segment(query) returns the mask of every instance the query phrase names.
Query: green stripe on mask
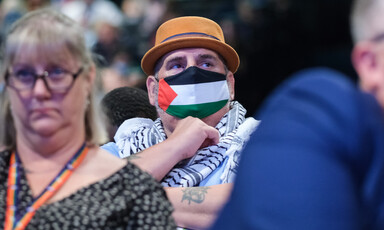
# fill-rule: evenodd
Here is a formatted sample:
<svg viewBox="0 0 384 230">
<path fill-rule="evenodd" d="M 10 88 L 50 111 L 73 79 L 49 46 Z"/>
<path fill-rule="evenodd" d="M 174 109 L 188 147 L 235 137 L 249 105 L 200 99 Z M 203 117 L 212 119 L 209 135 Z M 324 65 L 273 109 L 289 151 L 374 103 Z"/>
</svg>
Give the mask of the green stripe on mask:
<svg viewBox="0 0 384 230">
<path fill-rule="evenodd" d="M 190 105 L 170 105 L 166 111 L 169 114 L 176 117 L 183 118 L 190 116 L 198 118 L 203 118 L 213 114 L 218 111 L 222 108 L 227 104 L 228 100 L 221 100 L 221 101 L 206 103 Z"/>
</svg>

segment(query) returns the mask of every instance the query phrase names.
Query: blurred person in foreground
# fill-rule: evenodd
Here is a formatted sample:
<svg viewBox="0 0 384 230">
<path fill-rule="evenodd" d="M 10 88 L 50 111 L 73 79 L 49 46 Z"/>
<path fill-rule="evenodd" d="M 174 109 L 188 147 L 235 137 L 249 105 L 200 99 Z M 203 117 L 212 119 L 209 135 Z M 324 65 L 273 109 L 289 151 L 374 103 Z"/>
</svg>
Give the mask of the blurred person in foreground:
<svg viewBox="0 0 384 230">
<path fill-rule="evenodd" d="M 225 43 L 223 33 L 219 25 L 213 21 L 203 17 L 178 17 L 170 20 L 162 24 L 157 30 L 155 45 L 144 56 L 142 60 L 142 68 L 147 75 L 147 86 L 150 103 L 156 107 L 159 117 L 155 122 L 149 119 L 129 119 L 120 126 L 115 136 L 116 144 L 119 150 L 120 157 L 130 157 L 131 162 L 136 164 L 159 180 L 165 188 L 168 196 L 175 209 L 174 215 L 177 226 L 196 229 L 206 228 L 211 225 L 221 207 L 226 201 L 231 190 L 242 148 L 258 124 L 254 118 L 245 118 L 246 111 L 242 105 L 234 100 L 234 75 L 239 65 L 239 59 L 235 50 Z M 160 150 L 156 152 L 142 151 L 150 147 L 155 147 L 181 135 L 191 135 L 169 146 L 166 150 Z"/>
<path fill-rule="evenodd" d="M 384 229 L 384 118 L 383 114 L 384 104 L 384 16 L 384 2 L 380 0 L 356 0 L 351 15 L 351 26 L 355 43 L 351 58 L 359 77 L 360 89 L 340 73 L 326 69 L 305 70 L 284 84 L 268 99 L 259 114 L 263 121 L 255 134 L 251 138 L 244 152 L 234 190 L 229 202 L 218 219 L 213 229 L 252 229 L 265 230 L 269 229 L 308 230 L 375 230 Z"/>
<path fill-rule="evenodd" d="M 10 28 L 3 48 L 1 77 L 7 84 L 2 96 L 0 141 L 8 149 L 2 152 L 0 158 L 0 221 L 5 229 L 139 229 L 154 227 L 166 229 L 174 229 L 175 225 L 171 215 L 172 209 L 165 193 L 152 177 L 132 164 L 108 154 L 98 146 L 105 131 L 98 121 L 94 98 L 93 87 L 96 70 L 89 51 L 86 47 L 82 29 L 72 20 L 56 11 L 45 9 L 26 14 Z"/>
</svg>

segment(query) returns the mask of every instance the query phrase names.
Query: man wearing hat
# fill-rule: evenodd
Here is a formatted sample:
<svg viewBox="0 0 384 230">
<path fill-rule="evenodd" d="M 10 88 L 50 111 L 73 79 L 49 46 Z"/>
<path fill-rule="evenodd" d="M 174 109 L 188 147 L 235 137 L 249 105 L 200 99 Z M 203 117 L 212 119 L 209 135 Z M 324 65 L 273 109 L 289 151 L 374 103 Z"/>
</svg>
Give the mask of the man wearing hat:
<svg viewBox="0 0 384 230">
<path fill-rule="evenodd" d="M 161 182 L 164 187 L 180 187 L 178 188 L 166 188 L 168 196 L 175 208 L 174 217 L 179 226 L 190 228 L 206 228 L 212 223 L 221 207 L 226 201 L 231 190 L 241 151 L 247 140 L 258 124 L 254 118 L 245 118 L 246 111 L 240 103 L 234 101 L 234 75 L 239 65 L 239 58 L 236 52 L 232 47 L 225 43 L 223 33 L 219 25 L 213 21 L 206 18 L 189 16 L 176 18 L 166 22 L 157 29 L 155 46 L 145 54 L 141 63 L 143 71 L 148 75 L 147 86 L 150 103 L 156 107 L 159 117 L 155 122 L 149 119 L 137 118 L 126 120 L 119 128 L 115 136 L 115 140 L 119 150 L 118 155 L 123 158 L 131 156 L 131 161 L 150 173 Z"/>
</svg>

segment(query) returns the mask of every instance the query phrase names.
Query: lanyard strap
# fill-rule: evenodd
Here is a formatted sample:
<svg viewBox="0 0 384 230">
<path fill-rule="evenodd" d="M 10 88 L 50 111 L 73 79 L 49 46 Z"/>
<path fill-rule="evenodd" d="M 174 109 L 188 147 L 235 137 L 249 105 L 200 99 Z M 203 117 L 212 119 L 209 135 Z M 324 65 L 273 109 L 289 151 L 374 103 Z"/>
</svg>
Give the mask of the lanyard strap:
<svg viewBox="0 0 384 230">
<path fill-rule="evenodd" d="M 17 209 L 17 200 L 19 188 L 20 172 L 20 168 L 21 162 L 16 152 L 13 152 L 11 156 L 8 177 L 6 218 L 5 216 L 4 230 L 21 230 L 25 228 L 32 218 L 37 210 L 48 200 L 53 196 L 68 179 L 72 173 L 80 164 L 85 157 L 88 151 L 88 149 L 84 143 L 81 147 L 71 158 L 63 168 L 53 180 L 49 184 L 29 205 L 26 210 L 24 214 L 20 213 L 16 217 Z"/>
</svg>

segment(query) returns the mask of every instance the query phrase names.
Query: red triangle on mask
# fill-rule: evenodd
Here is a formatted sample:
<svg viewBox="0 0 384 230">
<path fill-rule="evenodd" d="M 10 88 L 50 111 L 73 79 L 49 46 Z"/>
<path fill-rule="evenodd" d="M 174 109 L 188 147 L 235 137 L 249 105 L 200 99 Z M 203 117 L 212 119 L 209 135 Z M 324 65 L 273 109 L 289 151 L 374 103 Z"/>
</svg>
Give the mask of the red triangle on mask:
<svg viewBox="0 0 384 230">
<path fill-rule="evenodd" d="M 177 96 L 177 94 L 168 84 L 164 79 L 160 79 L 159 84 L 158 101 L 160 108 L 161 108 L 165 111 L 167 110 L 169 106 L 172 102 Z"/>
</svg>

